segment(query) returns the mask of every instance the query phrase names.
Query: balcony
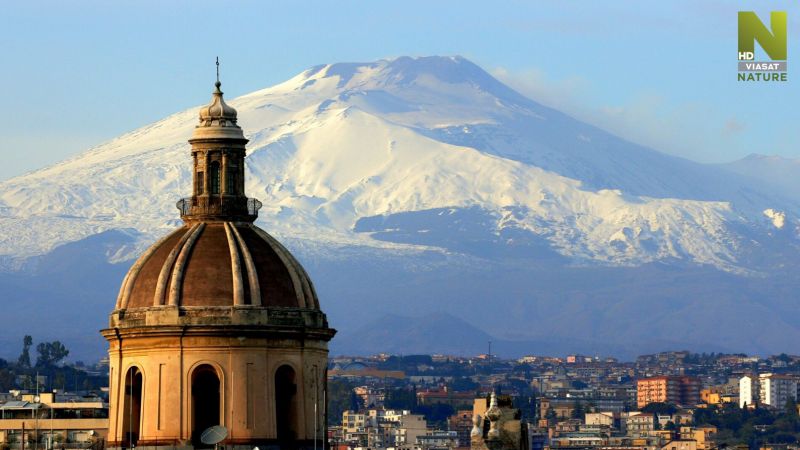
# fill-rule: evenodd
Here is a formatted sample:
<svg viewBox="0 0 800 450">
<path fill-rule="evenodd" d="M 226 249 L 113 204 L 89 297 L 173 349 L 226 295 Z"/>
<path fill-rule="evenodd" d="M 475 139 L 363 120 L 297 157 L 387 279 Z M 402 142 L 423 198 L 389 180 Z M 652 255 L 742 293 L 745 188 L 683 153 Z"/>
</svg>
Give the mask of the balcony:
<svg viewBox="0 0 800 450">
<path fill-rule="evenodd" d="M 232 220 L 247 221 L 252 222 L 257 218 L 259 209 L 262 207 L 262 203 L 258 200 L 254 198 L 248 198 L 241 196 L 215 196 L 198 196 L 183 198 L 179 200 L 176 204 L 181 216 L 185 220 Z"/>
</svg>

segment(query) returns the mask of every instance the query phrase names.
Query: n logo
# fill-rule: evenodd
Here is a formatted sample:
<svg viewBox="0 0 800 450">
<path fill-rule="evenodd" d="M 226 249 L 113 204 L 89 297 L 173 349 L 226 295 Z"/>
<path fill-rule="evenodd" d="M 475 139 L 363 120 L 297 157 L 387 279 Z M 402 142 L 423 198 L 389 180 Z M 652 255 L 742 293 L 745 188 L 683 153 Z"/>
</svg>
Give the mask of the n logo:
<svg viewBox="0 0 800 450">
<path fill-rule="evenodd" d="M 787 60 L 787 13 L 784 11 L 774 11 L 770 13 L 770 20 L 771 30 L 766 27 L 754 12 L 750 11 L 740 11 L 738 14 L 738 43 L 739 59 L 752 59 L 756 41 L 772 60 Z M 750 58 L 743 58 L 742 55 L 746 55 Z"/>
</svg>

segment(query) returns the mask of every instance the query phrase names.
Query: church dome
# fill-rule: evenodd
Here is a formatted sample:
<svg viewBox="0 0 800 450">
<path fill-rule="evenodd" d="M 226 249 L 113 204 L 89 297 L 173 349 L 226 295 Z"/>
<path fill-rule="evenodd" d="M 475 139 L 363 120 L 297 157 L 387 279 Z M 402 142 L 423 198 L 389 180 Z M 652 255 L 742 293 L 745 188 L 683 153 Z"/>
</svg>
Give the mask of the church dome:
<svg viewBox="0 0 800 450">
<path fill-rule="evenodd" d="M 122 284 L 115 309 L 120 310 L 166 306 L 191 307 L 230 307 L 295 308 L 319 310 L 319 303 L 311 281 L 300 263 L 274 238 L 253 224 L 230 222 L 202 222 L 185 225 L 149 247 L 130 269 Z"/>
</svg>

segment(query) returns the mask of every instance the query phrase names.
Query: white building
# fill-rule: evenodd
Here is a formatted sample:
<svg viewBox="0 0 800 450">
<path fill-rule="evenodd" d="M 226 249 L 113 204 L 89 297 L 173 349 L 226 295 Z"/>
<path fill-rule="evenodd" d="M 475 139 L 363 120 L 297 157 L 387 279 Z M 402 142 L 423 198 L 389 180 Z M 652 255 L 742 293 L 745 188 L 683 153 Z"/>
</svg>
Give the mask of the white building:
<svg viewBox="0 0 800 450">
<path fill-rule="evenodd" d="M 739 383 L 739 407 L 752 406 L 758 403 L 771 406 L 775 408 L 782 408 L 790 398 L 796 401 L 797 397 L 797 380 L 794 376 L 767 373 L 763 373 L 756 377 L 752 375 L 740 378 Z"/>
<path fill-rule="evenodd" d="M 797 396 L 797 382 L 795 378 L 791 376 L 766 373 L 758 375 L 760 384 L 759 394 L 761 402 L 776 408 L 781 408 L 786 404 L 789 399 L 796 400 Z"/>
<path fill-rule="evenodd" d="M 747 375 L 739 379 L 739 404 L 740 408 L 744 408 L 746 406 L 752 407 L 756 402 L 759 393 L 758 384 L 758 380 L 751 376 Z"/>
</svg>

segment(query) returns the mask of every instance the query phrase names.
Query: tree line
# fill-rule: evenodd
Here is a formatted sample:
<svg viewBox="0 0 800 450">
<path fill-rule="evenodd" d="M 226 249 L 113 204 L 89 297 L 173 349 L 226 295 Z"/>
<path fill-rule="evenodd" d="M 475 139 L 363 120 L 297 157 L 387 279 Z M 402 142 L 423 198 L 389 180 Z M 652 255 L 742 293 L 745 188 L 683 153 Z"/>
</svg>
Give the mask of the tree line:
<svg viewBox="0 0 800 450">
<path fill-rule="evenodd" d="M 43 390 L 52 389 L 69 390 L 75 390 L 79 389 L 88 390 L 96 389 L 107 384 L 106 376 L 91 376 L 82 369 L 83 363 L 77 362 L 73 365 L 62 364 L 70 352 L 66 346 L 58 340 L 47 342 L 41 342 L 34 346 L 33 336 L 25 335 L 23 339 L 21 352 L 15 361 L 0 359 L 0 391 L 6 392 L 12 389 Z M 39 383 L 37 375 L 46 377 L 47 383 Z M 35 355 L 30 354 L 35 350 Z"/>
</svg>

